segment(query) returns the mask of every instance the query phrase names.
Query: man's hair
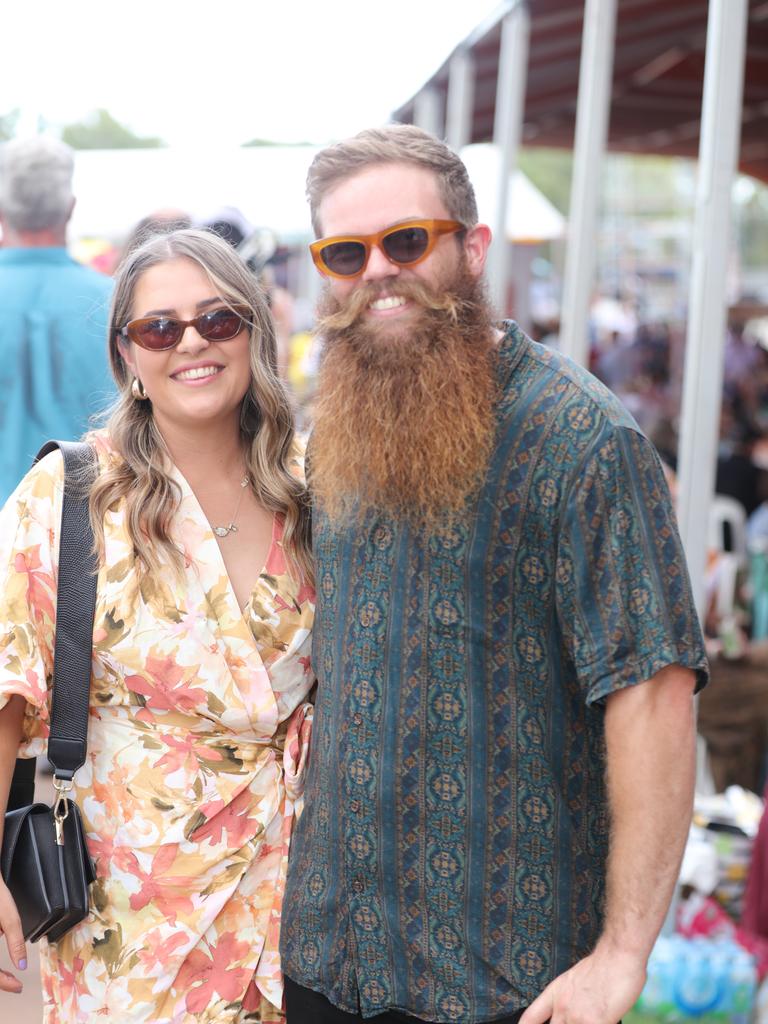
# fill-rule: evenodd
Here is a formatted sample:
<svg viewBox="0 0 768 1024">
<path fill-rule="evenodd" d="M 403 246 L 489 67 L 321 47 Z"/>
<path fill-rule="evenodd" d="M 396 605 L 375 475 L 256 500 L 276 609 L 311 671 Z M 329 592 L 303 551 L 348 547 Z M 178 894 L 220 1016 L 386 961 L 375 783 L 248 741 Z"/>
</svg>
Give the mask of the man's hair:
<svg viewBox="0 0 768 1024">
<path fill-rule="evenodd" d="M 50 136 L 37 136 L 26 139 L 15 139 L 0 145 L 0 213 L 14 231 L 33 232 L 64 226 L 72 209 L 73 196 L 71 187 L 74 165 L 73 153 L 69 146 Z"/>
<path fill-rule="evenodd" d="M 432 171 L 437 179 L 440 195 L 451 217 L 470 228 L 478 222 L 477 206 L 474 191 L 465 166 L 456 153 L 445 143 L 431 134 L 413 125 L 403 124 L 389 124 L 382 127 L 362 131 L 353 137 L 323 149 L 315 156 L 308 173 L 306 189 L 315 234 L 319 237 L 322 231 L 319 216 L 319 207 L 326 194 L 346 179 L 372 166 L 384 164 L 406 163 Z"/>
</svg>

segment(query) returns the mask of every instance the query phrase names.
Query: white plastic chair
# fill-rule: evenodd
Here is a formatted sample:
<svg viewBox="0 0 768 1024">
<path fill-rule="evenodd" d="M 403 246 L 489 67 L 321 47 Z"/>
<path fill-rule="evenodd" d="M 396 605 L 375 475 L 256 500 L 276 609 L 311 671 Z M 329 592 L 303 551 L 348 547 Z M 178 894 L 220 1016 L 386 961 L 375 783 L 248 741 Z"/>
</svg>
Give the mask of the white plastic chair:
<svg viewBox="0 0 768 1024">
<path fill-rule="evenodd" d="M 722 495 L 714 495 L 710 510 L 708 537 L 708 547 L 719 554 L 713 583 L 716 590 L 716 610 L 720 619 L 733 614 L 738 572 L 747 566 L 747 550 L 746 513 L 742 504 L 735 499 Z M 730 543 L 730 552 L 725 549 L 725 531 L 726 523 L 729 529 Z"/>
<path fill-rule="evenodd" d="M 710 510 L 709 524 L 708 545 L 711 549 L 721 552 L 725 552 L 725 526 L 728 525 L 730 532 L 730 552 L 736 556 L 740 565 L 746 564 L 747 557 L 746 512 L 743 505 L 732 497 L 716 494 L 713 498 Z"/>
</svg>

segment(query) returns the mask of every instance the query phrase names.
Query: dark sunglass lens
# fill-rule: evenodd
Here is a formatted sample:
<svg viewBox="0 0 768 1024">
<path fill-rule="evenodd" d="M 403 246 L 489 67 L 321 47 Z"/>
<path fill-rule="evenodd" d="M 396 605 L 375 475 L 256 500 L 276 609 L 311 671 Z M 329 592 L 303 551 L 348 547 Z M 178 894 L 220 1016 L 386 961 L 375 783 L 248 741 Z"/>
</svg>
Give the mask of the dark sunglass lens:
<svg viewBox="0 0 768 1024">
<path fill-rule="evenodd" d="M 240 315 L 230 309 L 220 309 L 208 314 L 204 314 L 198 318 L 198 331 L 207 341 L 223 341 L 232 339 L 246 326 Z"/>
<path fill-rule="evenodd" d="M 387 234 L 382 240 L 382 245 L 388 257 L 398 263 L 410 263 L 420 258 L 426 250 L 429 242 L 429 236 L 427 230 L 421 227 L 406 227 Z"/>
<path fill-rule="evenodd" d="M 333 243 L 326 246 L 321 250 L 322 259 L 326 267 L 334 273 L 343 276 L 350 276 L 359 273 L 365 263 L 366 250 L 364 243 L 350 241 Z"/>
<path fill-rule="evenodd" d="M 161 350 L 173 347 L 180 340 L 181 328 L 178 322 L 172 319 L 157 319 L 138 324 L 129 335 L 133 334 L 133 340 L 142 347 L 152 350 Z"/>
</svg>

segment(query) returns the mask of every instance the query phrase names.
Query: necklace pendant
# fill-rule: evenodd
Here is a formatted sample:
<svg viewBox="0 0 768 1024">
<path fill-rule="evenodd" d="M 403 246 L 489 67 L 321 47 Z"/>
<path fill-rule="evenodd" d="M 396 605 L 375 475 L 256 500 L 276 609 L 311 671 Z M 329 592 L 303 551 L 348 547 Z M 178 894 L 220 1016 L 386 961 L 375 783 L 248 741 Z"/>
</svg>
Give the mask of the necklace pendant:
<svg viewBox="0 0 768 1024">
<path fill-rule="evenodd" d="M 238 532 L 238 528 L 235 523 L 241 504 L 244 490 L 249 484 L 249 477 L 247 474 L 240 480 L 241 491 L 236 504 L 232 519 L 227 526 L 211 526 L 212 530 L 217 537 L 223 538 L 232 533 Z"/>
</svg>

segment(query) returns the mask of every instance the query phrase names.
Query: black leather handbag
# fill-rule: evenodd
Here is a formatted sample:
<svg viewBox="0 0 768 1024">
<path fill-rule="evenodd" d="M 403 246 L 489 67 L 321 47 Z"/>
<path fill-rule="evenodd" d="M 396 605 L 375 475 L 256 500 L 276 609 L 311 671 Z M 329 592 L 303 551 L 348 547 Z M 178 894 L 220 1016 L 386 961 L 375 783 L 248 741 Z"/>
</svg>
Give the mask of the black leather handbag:
<svg viewBox="0 0 768 1024">
<path fill-rule="evenodd" d="M 66 795 L 72 790 L 74 772 L 85 762 L 97 567 L 88 513 L 88 486 L 96 470 L 95 455 L 88 444 L 51 441 L 40 450 L 36 461 L 57 448 L 63 452 L 65 471 L 58 577 L 53 680 L 48 756 L 54 771 L 54 785 L 57 795 L 53 807 L 34 801 L 34 759 L 18 759 L 10 789 L 0 861 L 3 878 L 17 904 L 25 939 L 34 942 L 44 936 L 53 942 L 86 917 L 89 910 L 89 887 L 95 878 L 78 806 Z"/>
</svg>

